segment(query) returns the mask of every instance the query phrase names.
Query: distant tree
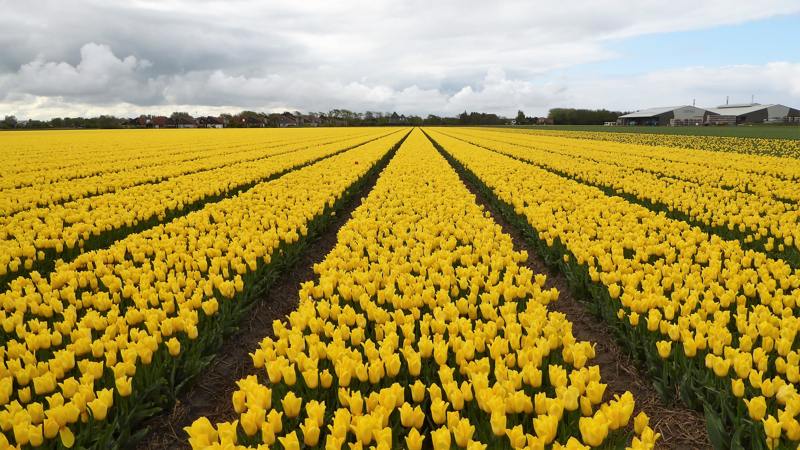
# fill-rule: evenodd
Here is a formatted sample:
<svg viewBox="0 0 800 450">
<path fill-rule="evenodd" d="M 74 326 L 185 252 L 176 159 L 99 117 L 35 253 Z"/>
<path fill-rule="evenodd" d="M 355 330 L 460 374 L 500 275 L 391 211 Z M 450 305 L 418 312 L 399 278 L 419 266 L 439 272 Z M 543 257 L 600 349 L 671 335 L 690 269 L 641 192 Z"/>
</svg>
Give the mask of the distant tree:
<svg viewBox="0 0 800 450">
<path fill-rule="evenodd" d="M 605 122 L 615 121 L 623 113 L 618 111 L 610 111 L 603 109 L 596 110 L 567 108 L 554 108 L 549 111 L 548 118 L 552 119 L 555 125 L 601 125 Z"/>
<path fill-rule="evenodd" d="M 106 115 L 101 115 L 95 119 L 95 128 L 109 129 L 112 128 L 121 128 L 125 119 L 118 118 L 114 116 Z"/>
<path fill-rule="evenodd" d="M 176 126 L 181 125 L 186 125 L 190 124 L 194 122 L 194 118 L 187 112 L 173 112 L 170 116 L 169 120 L 171 124 Z"/>
<path fill-rule="evenodd" d="M 406 120 L 409 125 L 414 126 L 421 126 L 425 123 L 424 122 L 421 116 L 411 115 L 406 117 Z"/>
<path fill-rule="evenodd" d="M 233 118 L 233 115 L 227 113 L 223 113 L 221 114 L 220 114 L 219 118 L 222 122 L 224 126 L 228 126 Z"/>
<path fill-rule="evenodd" d="M 267 115 L 253 111 L 245 110 L 233 117 L 230 123 L 232 127 L 263 127 L 268 123 L 269 119 Z"/>
<path fill-rule="evenodd" d="M 13 115 L 7 115 L 1 123 L 0 121 L 0 128 L 7 128 L 9 129 L 14 128 L 17 126 L 18 122 L 17 118 Z"/>
<path fill-rule="evenodd" d="M 507 123 L 508 119 L 499 116 L 491 113 L 486 113 L 472 112 L 468 113 L 465 111 L 459 115 L 457 121 L 452 121 L 462 125 L 501 125 Z M 446 123 L 449 120 L 445 119 Z"/>
<path fill-rule="evenodd" d="M 522 125 L 526 123 L 527 122 L 525 114 L 522 110 L 519 110 L 516 117 L 516 124 L 518 125 Z"/>
<path fill-rule="evenodd" d="M 427 125 L 442 125 L 443 121 L 441 117 L 435 115 L 429 114 L 424 120 L 424 124 Z"/>
</svg>

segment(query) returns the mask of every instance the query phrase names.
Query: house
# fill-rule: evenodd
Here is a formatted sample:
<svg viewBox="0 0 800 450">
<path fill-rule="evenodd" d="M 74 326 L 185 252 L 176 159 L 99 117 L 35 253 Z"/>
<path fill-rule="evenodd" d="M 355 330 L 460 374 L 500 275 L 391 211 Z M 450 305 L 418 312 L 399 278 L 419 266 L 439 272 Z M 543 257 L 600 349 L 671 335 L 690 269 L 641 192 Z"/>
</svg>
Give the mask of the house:
<svg viewBox="0 0 800 450">
<path fill-rule="evenodd" d="M 221 118 L 210 116 L 200 117 L 196 119 L 197 127 L 200 128 L 223 128 L 224 126 L 223 120 Z"/>
<path fill-rule="evenodd" d="M 320 120 L 318 116 L 311 114 L 307 114 L 309 115 L 301 115 L 300 117 L 302 126 L 314 127 L 318 127 L 319 126 L 321 121 Z"/>
<path fill-rule="evenodd" d="M 150 126 L 147 127 L 149 128 L 167 128 L 169 124 L 169 119 L 165 116 L 155 116 L 157 117 L 152 117 L 150 120 Z"/>
<path fill-rule="evenodd" d="M 291 127 L 295 127 L 299 125 L 299 121 L 300 117 L 293 114 L 289 112 L 285 112 L 277 117 L 277 126 L 282 128 Z"/>
<path fill-rule="evenodd" d="M 388 124 L 392 125 L 396 125 L 403 124 L 407 123 L 407 119 L 405 115 L 399 115 L 395 112 L 393 112 L 389 117 L 389 119 Z"/>
</svg>

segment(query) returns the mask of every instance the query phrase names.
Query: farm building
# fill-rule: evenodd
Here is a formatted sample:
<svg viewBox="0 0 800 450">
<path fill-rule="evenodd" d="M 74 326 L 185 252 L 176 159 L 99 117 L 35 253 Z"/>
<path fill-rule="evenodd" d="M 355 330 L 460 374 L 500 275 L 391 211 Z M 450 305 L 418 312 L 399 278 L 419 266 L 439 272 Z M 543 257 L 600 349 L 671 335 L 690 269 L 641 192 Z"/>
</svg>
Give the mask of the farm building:
<svg viewBox="0 0 800 450">
<path fill-rule="evenodd" d="M 715 114 L 708 110 L 689 105 L 679 106 L 652 108 L 641 110 L 620 116 L 616 122 L 620 125 L 690 125 L 703 124 L 710 114 Z"/>
<path fill-rule="evenodd" d="M 731 124 L 752 123 L 775 122 L 788 122 L 800 120 L 800 110 L 777 104 L 767 104 L 750 103 L 746 104 L 737 104 L 723 105 L 709 109 L 717 116 L 709 117 L 709 123 L 714 124 Z"/>
</svg>

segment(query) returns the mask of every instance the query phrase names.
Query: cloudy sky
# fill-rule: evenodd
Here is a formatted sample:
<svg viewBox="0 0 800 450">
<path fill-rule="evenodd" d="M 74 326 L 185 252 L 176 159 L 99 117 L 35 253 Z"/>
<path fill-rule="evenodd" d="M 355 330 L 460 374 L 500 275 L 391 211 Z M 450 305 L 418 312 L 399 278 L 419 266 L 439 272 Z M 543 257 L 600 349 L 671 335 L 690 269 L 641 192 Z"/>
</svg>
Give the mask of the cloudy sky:
<svg viewBox="0 0 800 450">
<path fill-rule="evenodd" d="M 800 106 L 800 47 L 797 42 L 800 25 L 800 0 L 674 0 L 668 1 L 556 0 L 491 2 L 466 0 L 415 1 L 314 1 L 212 1 L 128 0 L 121 2 L 94 0 L 34 0 L 24 1 L 0 0 L 0 116 L 14 114 L 22 118 L 107 114 L 167 113 L 177 110 L 199 113 L 235 112 L 245 108 L 263 111 L 326 111 L 333 108 L 452 115 L 465 110 L 514 115 L 519 108 L 531 115 L 544 114 L 551 107 L 604 107 L 624 110 L 696 102 L 700 106 L 716 106 L 730 96 L 732 102 L 761 101 Z"/>
</svg>

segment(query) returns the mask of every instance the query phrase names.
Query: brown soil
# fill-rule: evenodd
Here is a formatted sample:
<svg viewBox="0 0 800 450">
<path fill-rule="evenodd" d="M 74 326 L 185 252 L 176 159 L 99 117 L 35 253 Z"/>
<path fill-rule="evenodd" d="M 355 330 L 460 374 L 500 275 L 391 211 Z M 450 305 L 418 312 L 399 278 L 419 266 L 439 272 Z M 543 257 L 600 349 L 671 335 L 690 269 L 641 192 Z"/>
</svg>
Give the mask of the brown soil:
<svg viewBox="0 0 800 450">
<path fill-rule="evenodd" d="M 606 398 L 629 391 L 633 394 L 636 402 L 635 414 L 642 410 L 650 417 L 650 426 L 662 436 L 659 442 L 658 449 L 712 449 L 706 430 L 705 420 L 702 413 L 677 405 L 665 404 L 645 374 L 639 370 L 631 359 L 616 342 L 608 326 L 590 312 L 573 294 L 564 275 L 557 269 L 551 269 L 538 256 L 534 247 L 530 245 L 517 228 L 509 223 L 491 204 L 475 186 L 462 177 L 464 184 L 476 197 L 477 204 L 482 205 L 512 238 L 516 249 L 526 250 L 528 254 L 526 266 L 535 272 L 547 275 L 546 288 L 555 287 L 559 292 L 558 300 L 548 305 L 549 310 L 562 312 L 573 325 L 573 333 L 576 339 L 595 343 L 596 355 L 591 364 L 600 366 L 603 382 L 607 384 Z"/>
<path fill-rule="evenodd" d="M 298 293 L 301 282 L 316 279 L 313 269 L 314 264 L 321 262 L 336 244 L 338 231 L 350 217 L 353 211 L 371 190 L 380 175 L 379 170 L 367 180 L 360 193 L 354 196 L 327 226 L 325 231 L 310 243 L 298 260 L 288 271 L 281 274 L 275 284 L 270 287 L 264 297 L 255 303 L 244 319 L 239 331 L 226 340 L 215 359 L 194 382 L 189 391 L 179 397 L 171 411 L 149 420 L 143 426 L 149 427 L 150 431 L 135 447 L 142 450 L 189 449 L 187 433 L 182 429 L 200 417 L 205 416 L 213 423 L 233 420 L 236 415 L 230 398 L 236 387 L 235 382 L 256 372 L 249 355 L 265 337 L 272 337 L 272 321 L 285 318 L 299 303 Z"/>
</svg>

